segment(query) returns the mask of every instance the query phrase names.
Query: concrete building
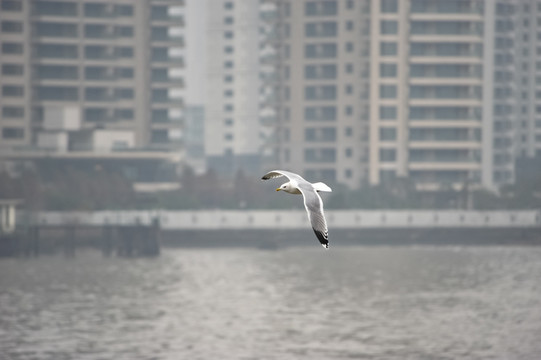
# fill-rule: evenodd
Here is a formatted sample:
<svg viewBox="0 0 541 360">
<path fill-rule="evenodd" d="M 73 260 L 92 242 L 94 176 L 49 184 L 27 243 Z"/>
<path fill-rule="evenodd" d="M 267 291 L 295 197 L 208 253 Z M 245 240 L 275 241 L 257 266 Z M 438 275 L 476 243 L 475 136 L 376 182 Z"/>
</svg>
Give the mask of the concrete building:
<svg viewBox="0 0 541 360">
<path fill-rule="evenodd" d="M 370 183 L 377 184 L 399 177 L 407 177 L 414 181 L 418 189 L 435 190 L 445 187 L 457 187 L 467 182 L 491 184 L 491 166 L 485 157 L 491 157 L 490 144 L 483 144 L 484 124 L 491 122 L 490 113 L 482 110 L 492 107 L 492 85 L 488 78 L 483 80 L 492 67 L 493 54 L 489 45 L 483 47 L 484 33 L 491 34 L 486 27 L 491 23 L 485 20 L 482 1 L 439 1 L 433 0 L 389 1 L 371 0 L 371 56 Z M 486 174 L 482 171 L 485 164 L 489 170 Z"/>
<path fill-rule="evenodd" d="M 205 148 L 208 166 L 218 173 L 230 176 L 240 169 L 251 173 L 260 171 L 260 167 L 263 156 L 263 146 L 269 133 L 264 131 L 265 126 L 263 122 L 273 116 L 273 112 L 266 106 L 273 96 L 272 87 L 266 86 L 271 79 L 276 55 L 269 37 L 273 35 L 274 27 L 268 24 L 272 19 L 275 6 L 274 2 L 220 0 L 208 2 L 208 97 L 206 108 Z"/>
<path fill-rule="evenodd" d="M 515 160 L 520 157 L 534 157 L 539 146 L 539 130 L 541 126 L 537 104 L 539 59 L 539 38 L 541 4 L 537 1 L 423 0 L 398 1 L 394 0 L 372 0 L 371 101 L 370 183 L 376 184 L 398 177 L 407 177 L 414 180 L 420 189 L 460 188 L 466 184 L 492 189 L 515 182 Z"/>
<path fill-rule="evenodd" d="M 368 145 L 369 67 L 369 1 L 286 1 L 281 3 L 281 70 L 280 107 L 276 138 L 276 151 L 278 166 L 297 171 L 309 179 L 317 179 L 331 183 L 340 182 L 356 189 L 367 176 Z"/>
<path fill-rule="evenodd" d="M 516 93 L 514 94 L 517 104 L 515 111 L 517 119 L 513 126 L 515 138 L 513 142 L 517 145 L 513 148 L 516 157 L 523 158 L 531 158 L 536 156 L 541 159 L 541 1 L 525 0 L 516 2 L 515 12 L 514 34 L 516 63 Z"/>
<path fill-rule="evenodd" d="M 1 99 L 0 124 L 0 152 L 48 151 L 50 155 L 87 152 L 104 154 L 122 150 L 143 150 L 180 151 L 182 134 L 184 81 L 183 0 L 160 0 L 138 1 L 121 0 L 107 1 L 66 0 L 52 1 L 4 1 L 0 2 L 0 68 Z"/>
</svg>

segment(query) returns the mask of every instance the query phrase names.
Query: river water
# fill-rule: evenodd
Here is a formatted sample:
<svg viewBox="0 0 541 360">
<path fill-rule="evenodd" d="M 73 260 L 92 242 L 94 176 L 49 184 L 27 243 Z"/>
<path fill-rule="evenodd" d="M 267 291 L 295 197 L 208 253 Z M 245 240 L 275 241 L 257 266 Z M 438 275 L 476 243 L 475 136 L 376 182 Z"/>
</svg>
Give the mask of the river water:
<svg viewBox="0 0 541 360">
<path fill-rule="evenodd" d="M 93 251 L 78 253 L 75 259 L 46 255 L 36 259 L 0 259 L 0 359 L 339 359 L 541 359 L 541 247 L 346 247 L 324 250 L 315 246 L 268 251 L 251 249 L 163 249 L 161 257 L 153 259 L 131 259 L 105 258 Z"/>
</svg>

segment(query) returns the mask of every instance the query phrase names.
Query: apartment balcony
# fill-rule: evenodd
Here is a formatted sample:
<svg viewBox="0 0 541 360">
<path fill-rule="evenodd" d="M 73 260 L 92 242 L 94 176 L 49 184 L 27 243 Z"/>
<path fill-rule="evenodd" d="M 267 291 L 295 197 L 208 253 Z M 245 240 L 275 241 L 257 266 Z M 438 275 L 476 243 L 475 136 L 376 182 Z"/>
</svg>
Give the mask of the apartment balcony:
<svg viewBox="0 0 541 360">
<path fill-rule="evenodd" d="M 412 149 L 481 149 L 481 141 L 445 141 L 427 140 L 425 141 L 409 141 L 409 148 Z"/>
<path fill-rule="evenodd" d="M 409 17 L 410 21 L 459 21 L 480 22 L 484 21 L 482 13 L 474 12 L 452 13 L 439 13 L 428 9 L 424 9 L 424 11 L 410 12 Z"/>
<path fill-rule="evenodd" d="M 410 120 L 407 125 L 411 128 L 425 128 L 429 129 L 436 128 L 441 128 L 478 129 L 482 126 L 480 121 L 476 120 L 422 120 Z"/>
<path fill-rule="evenodd" d="M 441 99 L 431 98 L 425 99 L 413 99 L 409 98 L 409 106 L 415 106 L 422 107 L 420 106 L 435 107 L 439 106 L 456 107 L 477 107 L 482 106 L 482 99 L 470 99 L 466 98 L 448 99 Z"/>
<path fill-rule="evenodd" d="M 481 56 L 472 54 L 468 56 L 461 55 L 461 56 L 453 55 L 455 56 L 438 56 L 434 54 L 427 54 L 422 56 L 414 55 L 410 56 L 409 60 L 411 64 L 464 64 L 481 65 L 483 64 L 483 60 Z"/>
<path fill-rule="evenodd" d="M 480 162 L 470 161 L 448 162 L 441 162 L 435 161 L 433 162 L 418 162 L 412 163 L 411 161 L 408 165 L 408 170 L 433 170 L 437 171 L 462 170 L 480 170 L 481 166 Z"/>
<path fill-rule="evenodd" d="M 412 85 L 458 85 L 477 86 L 481 86 L 483 83 L 482 79 L 479 77 L 473 75 L 470 77 L 411 77 L 410 75 L 409 82 Z"/>
<path fill-rule="evenodd" d="M 483 42 L 483 36 L 475 34 L 452 35 L 448 35 L 426 34 L 416 34 L 414 35 L 410 35 L 409 39 L 413 42 L 434 43 L 479 43 Z"/>
</svg>

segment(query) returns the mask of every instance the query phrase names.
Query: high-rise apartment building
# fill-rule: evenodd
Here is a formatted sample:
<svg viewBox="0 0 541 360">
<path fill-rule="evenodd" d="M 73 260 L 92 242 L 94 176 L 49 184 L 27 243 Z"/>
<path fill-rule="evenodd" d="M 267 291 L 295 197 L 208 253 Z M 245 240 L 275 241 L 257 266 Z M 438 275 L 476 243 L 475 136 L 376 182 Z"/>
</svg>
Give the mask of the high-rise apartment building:
<svg viewBox="0 0 541 360">
<path fill-rule="evenodd" d="M 515 156 L 522 157 L 541 157 L 541 0 L 525 0 L 523 1 L 515 1 L 515 11 L 516 15 L 514 27 L 515 53 L 516 58 L 515 67 L 517 73 L 516 80 L 516 91 L 515 98 L 517 102 L 517 120 L 515 124 Z"/>
<path fill-rule="evenodd" d="M 409 177 L 422 189 L 457 188 L 471 183 L 491 190 L 514 181 L 516 156 L 535 156 L 535 79 L 537 29 L 541 26 L 536 8 L 541 8 L 538 1 L 428 0 L 371 0 L 371 86 L 370 183 L 376 184 L 398 177 Z"/>
<path fill-rule="evenodd" d="M 250 172 L 259 172 L 265 153 L 264 145 L 271 134 L 268 130 L 273 125 L 275 116 L 273 83 L 275 79 L 275 68 L 277 60 L 273 37 L 275 36 L 276 4 L 272 1 L 247 1 L 222 0 L 208 2 L 208 92 L 206 108 L 206 117 L 205 148 L 208 166 L 221 174 L 231 175 L 240 169 Z"/>
<path fill-rule="evenodd" d="M 308 178 L 322 180 L 330 183 L 339 182 L 354 188 L 358 187 L 367 176 L 368 144 L 369 78 L 369 1 L 286 1 L 280 3 L 281 25 L 281 98 L 279 122 L 276 135 L 278 145 L 277 152 L 279 167 L 294 169 Z"/>
<path fill-rule="evenodd" d="M 209 154 L 224 166 L 231 167 L 231 162 L 221 161 L 228 154 L 257 153 L 260 146 L 272 152 L 272 167 L 295 169 L 308 178 L 341 183 L 356 189 L 364 183 L 381 184 L 400 178 L 410 179 L 421 190 L 434 190 L 482 187 L 492 190 L 514 181 L 516 157 L 533 157 L 540 147 L 541 112 L 539 82 L 540 1 L 530 0 L 329 0 L 275 1 L 267 0 L 258 4 L 230 1 L 213 4 L 210 48 L 211 74 L 210 128 L 217 130 L 206 139 L 211 146 Z M 260 141 L 264 123 L 274 124 L 274 133 L 266 133 L 267 143 Z M 262 4 L 272 4 L 271 16 L 261 16 Z M 273 63 L 269 76 L 263 76 L 262 66 Z M 274 31 L 265 31 L 263 24 L 274 26 Z M 265 90 L 261 79 L 271 80 Z M 254 100 L 256 92 L 260 94 L 259 102 Z M 264 104 L 273 104 L 263 111 Z M 253 39 L 259 32 L 259 42 Z M 273 44 L 266 49 L 261 44 Z M 253 65 L 259 55 L 259 65 Z"/>
<path fill-rule="evenodd" d="M 471 182 L 478 183 L 482 181 L 485 156 L 491 156 L 491 152 L 485 152 L 483 140 L 483 123 L 492 121 L 489 114 L 482 109 L 492 105 L 492 85 L 482 70 L 492 68 L 493 54 L 489 46 L 483 47 L 485 28 L 483 1 L 462 1 L 412 0 L 408 2 L 392 0 L 371 0 L 371 62 L 370 181 L 374 185 L 398 177 L 409 177 L 422 189 L 436 189 Z"/>
<path fill-rule="evenodd" d="M 5 153 L 11 150 L 49 150 L 53 153 L 104 152 L 125 149 L 156 149 L 168 151 L 180 149 L 181 144 L 183 113 L 184 31 L 183 0 L 158 0 L 138 1 L 34 0 L 30 1 L 2 0 L 0 4 L 0 82 L 1 86 L 0 117 L 0 151 Z"/>
</svg>

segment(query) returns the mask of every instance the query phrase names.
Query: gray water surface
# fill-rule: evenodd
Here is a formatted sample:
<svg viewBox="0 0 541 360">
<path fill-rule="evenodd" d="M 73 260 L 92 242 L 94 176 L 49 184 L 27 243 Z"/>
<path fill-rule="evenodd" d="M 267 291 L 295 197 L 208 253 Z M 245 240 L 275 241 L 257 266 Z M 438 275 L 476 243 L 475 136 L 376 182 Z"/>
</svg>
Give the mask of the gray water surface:
<svg viewBox="0 0 541 360">
<path fill-rule="evenodd" d="M 133 259 L 103 258 L 96 252 L 79 253 L 75 259 L 46 256 L 36 259 L 0 259 L 0 359 L 363 359 L 541 359 L 541 247 L 355 247 L 324 250 L 316 246 L 268 251 L 249 249 L 165 249 L 158 259 Z"/>
</svg>

